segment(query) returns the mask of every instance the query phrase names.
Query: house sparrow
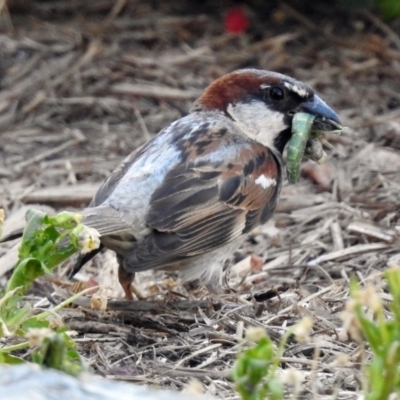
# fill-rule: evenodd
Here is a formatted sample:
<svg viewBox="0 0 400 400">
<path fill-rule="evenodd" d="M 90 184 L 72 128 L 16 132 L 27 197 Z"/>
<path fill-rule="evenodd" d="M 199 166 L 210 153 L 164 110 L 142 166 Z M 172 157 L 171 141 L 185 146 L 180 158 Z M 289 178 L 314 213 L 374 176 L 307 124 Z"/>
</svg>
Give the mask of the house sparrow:
<svg viewBox="0 0 400 400">
<path fill-rule="evenodd" d="M 282 74 L 254 69 L 243 69 L 228 74 L 211 83 L 194 105 L 188 115 L 172 123 L 147 143 L 129 155 L 100 188 L 87 209 L 83 212 L 85 224 L 98 230 L 101 236 L 102 245 L 117 252 L 119 267 L 119 279 L 127 299 L 132 299 L 131 284 L 136 272 L 154 269 L 176 270 L 184 281 L 200 281 L 213 291 L 220 285 L 224 263 L 234 250 L 238 249 L 252 229 L 268 220 L 273 214 L 282 185 L 283 176 L 282 153 L 291 136 L 291 121 L 296 112 L 305 112 L 316 116 L 314 124 L 316 130 L 331 131 L 341 126 L 338 116 L 305 84 Z M 79 257 L 71 275 L 75 274 L 96 252 Z"/>
<path fill-rule="evenodd" d="M 283 175 L 282 153 L 291 136 L 291 124 L 294 113 L 303 112 L 315 115 L 313 129 L 320 131 L 332 131 L 341 126 L 339 116 L 304 83 L 278 73 L 253 69 L 243 69 L 228 74 L 211 83 L 194 105 L 188 115 L 172 123 L 148 142 L 129 155 L 99 189 L 87 209 L 83 211 L 83 223 L 99 231 L 102 246 L 116 251 L 119 267 L 119 279 L 127 299 L 132 299 L 131 285 L 136 272 L 154 269 L 176 270 L 184 281 L 199 281 L 214 291 L 221 283 L 223 265 L 232 252 L 240 247 L 249 232 L 258 225 L 266 222 L 273 214 L 282 185 Z M 72 271 L 72 276 L 101 249 L 79 257 Z"/>
</svg>

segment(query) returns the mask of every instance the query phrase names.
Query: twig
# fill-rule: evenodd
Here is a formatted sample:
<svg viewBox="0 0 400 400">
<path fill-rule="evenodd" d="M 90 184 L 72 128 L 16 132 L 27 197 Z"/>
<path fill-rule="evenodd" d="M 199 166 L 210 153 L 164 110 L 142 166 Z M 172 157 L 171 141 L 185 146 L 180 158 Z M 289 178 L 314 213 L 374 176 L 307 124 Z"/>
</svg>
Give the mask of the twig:
<svg viewBox="0 0 400 400">
<path fill-rule="evenodd" d="M 16 164 L 14 167 L 15 170 L 20 170 L 26 167 L 35 163 L 43 160 L 48 157 L 52 156 L 60 152 L 61 152 L 70 147 L 80 143 L 84 141 L 86 139 L 82 138 L 77 138 L 79 139 L 74 139 L 66 142 L 54 148 L 41 153 L 29 159 Z"/>
<path fill-rule="evenodd" d="M 176 368 L 178 368 L 186 362 L 195 357 L 201 354 L 208 352 L 217 348 L 221 347 L 221 343 L 216 343 L 201 349 L 193 352 L 186 357 L 182 359 L 176 363 Z"/>
<path fill-rule="evenodd" d="M 181 100 L 193 100 L 197 98 L 201 93 L 200 91 L 187 89 L 183 90 L 161 86 L 154 85 L 138 84 L 129 83 L 123 82 L 125 83 L 119 83 L 112 86 L 111 90 L 116 93 L 125 94 L 136 96 L 141 96 L 155 98 L 159 98 Z"/>
<path fill-rule="evenodd" d="M 396 235 L 396 230 L 384 230 L 377 226 L 364 222 L 355 221 L 351 223 L 347 228 L 348 231 L 358 233 L 376 238 L 389 243 L 393 243 L 395 239 Z"/>
<path fill-rule="evenodd" d="M 344 242 L 343 240 L 341 227 L 337 221 L 334 221 L 330 226 L 330 227 L 332 238 L 334 245 L 333 247 L 334 251 L 344 250 Z"/>
<path fill-rule="evenodd" d="M 61 186 L 47 187 L 29 192 L 22 197 L 22 201 L 29 203 L 42 203 L 61 204 L 88 203 L 92 199 L 101 184 L 95 184 L 87 183 L 85 184 L 80 184 L 65 186 Z"/>
<path fill-rule="evenodd" d="M 374 251 L 383 250 L 391 247 L 387 244 L 375 243 L 369 244 L 363 244 L 357 245 L 341 250 L 336 251 L 326 254 L 320 256 L 308 262 L 307 265 L 312 266 L 323 262 L 330 261 L 341 258 L 346 257 L 360 253 L 364 253 Z"/>
<path fill-rule="evenodd" d="M 162 312 L 167 309 L 175 309 L 181 311 L 185 311 L 193 309 L 200 308 L 204 309 L 209 307 L 211 303 L 212 304 L 210 300 L 204 301 L 179 301 L 170 303 L 162 301 L 150 301 L 139 300 L 135 301 L 110 301 L 107 305 L 107 309 L 116 311 L 117 310 L 134 312 L 153 311 Z"/>
</svg>

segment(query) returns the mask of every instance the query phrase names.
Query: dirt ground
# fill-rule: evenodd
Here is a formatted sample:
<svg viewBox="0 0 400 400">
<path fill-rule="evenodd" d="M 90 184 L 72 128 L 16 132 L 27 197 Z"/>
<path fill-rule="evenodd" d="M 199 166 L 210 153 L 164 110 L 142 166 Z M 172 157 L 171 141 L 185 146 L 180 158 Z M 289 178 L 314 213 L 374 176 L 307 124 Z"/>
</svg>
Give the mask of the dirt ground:
<svg viewBox="0 0 400 400">
<path fill-rule="evenodd" d="M 299 11 L 286 4 L 276 6 L 275 2 L 248 1 L 246 10 L 251 22 L 247 33 L 235 36 L 224 31 L 224 16 L 233 2 L 100 0 L 94 2 L 14 0 L 0 15 L 0 205 L 10 217 L 6 230 L 19 225 L 26 204 L 42 204 L 57 210 L 85 207 L 99 185 L 126 155 L 170 122 L 187 113 L 193 101 L 210 81 L 230 71 L 249 66 L 280 71 L 311 84 L 338 113 L 348 128 L 341 137 L 327 135 L 323 144 L 330 158 L 321 166 L 306 161 L 298 185 L 285 185 L 276 214 L 270 222 L 254 231 L 240 251 L 233 255 L 226 274 L 226 286 L 219 295 L 210 295 L 202 288 L 188 291 L 173 277 L 159 273 L 138 275 L 137 286 L 144 300 L 128 304 L 120 301 L 108 302 L 109 311 L 90 309 L 90 299 L 81 299 L 80 306 L 62 311 L 63 321 L 75 332 L 79 349 L 95 372 L 113 378 L 182 390 L 195 377 L 205 392 L 227 399 L 238 398 L 227 376 L 246 330 L 252 326 L 265 326 L 275 339 L 303 316 L 311 316 L 315 322 L 310 342 L 289 344 L 280 368 L 296 368 L 304 375 L 303 396 L 329 398 L 336 390 L 341 399 L 356 398 L 360 390 L 360 347 L 348 338 L 339 316 L 349 296 L 349 278 L 354 275 L 364 284 L 373 284 L 385 302 L 389 299 L 381 273 L 387 266 L 400 264 L 400 35 L 400 20 L 384 23 L 371 13 L 335 10 L 319 1 Z M 101 284 L 100 298 L 117 298 L 122 295 L 116 279 L 116 262 L 111 251 L 100 254 L 76 276 L 81 288 L 94 282 Z M 46 308 L 70 295 L 58 280 L 38 282 L 29 298 L 34 307 Z M 0 283 L 4 285 L 15 258 L 15 243 L 0 247 Z M 320 358 L 314 361 L 316 348 Z"/>
</svg>

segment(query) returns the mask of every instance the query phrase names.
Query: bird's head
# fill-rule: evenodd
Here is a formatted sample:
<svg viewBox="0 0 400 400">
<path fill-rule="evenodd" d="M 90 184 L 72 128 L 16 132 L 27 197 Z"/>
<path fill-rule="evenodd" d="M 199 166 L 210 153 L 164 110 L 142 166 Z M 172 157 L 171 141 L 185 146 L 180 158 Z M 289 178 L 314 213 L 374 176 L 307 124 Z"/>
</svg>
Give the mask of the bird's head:
<svg viewBox="0 0 400 400">
<path fill-rule="evenodd" d="M 268 147 L 273 148 L 282 153 L 291 136 L 291 125 L 294 114 L 298 112 L 304 112 L 315 116 L 313 131 L 334 131 L 342 129 L 342 125 L 337 114 L 307 85 L 290 77 L 274 72 L 252 69 L 243 69 L 228 74 L 211 83 L 194 105 L 193 110 L 215 110 L 222 111 L 233 120 L 246 135 Z"/>
</svg>

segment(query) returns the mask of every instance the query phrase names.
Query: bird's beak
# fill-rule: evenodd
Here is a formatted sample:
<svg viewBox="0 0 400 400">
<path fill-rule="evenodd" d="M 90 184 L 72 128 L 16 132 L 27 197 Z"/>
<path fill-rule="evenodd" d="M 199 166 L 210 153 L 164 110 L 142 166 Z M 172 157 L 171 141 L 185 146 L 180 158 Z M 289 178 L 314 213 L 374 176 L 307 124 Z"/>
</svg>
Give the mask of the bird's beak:
<svg viewBox="0 0 400 400">
<path fill-rule="evenodd" d="M 312 100 L 307 101 L 300 106 L 298 111 L 304 112 L 312 115 L 316 117 L 313 124 L 312 131 L 315 132 L 340 132 L 343 130 L 343 126 L 337 114 L 318 96 L 314 95 Z"/>
</svg>

